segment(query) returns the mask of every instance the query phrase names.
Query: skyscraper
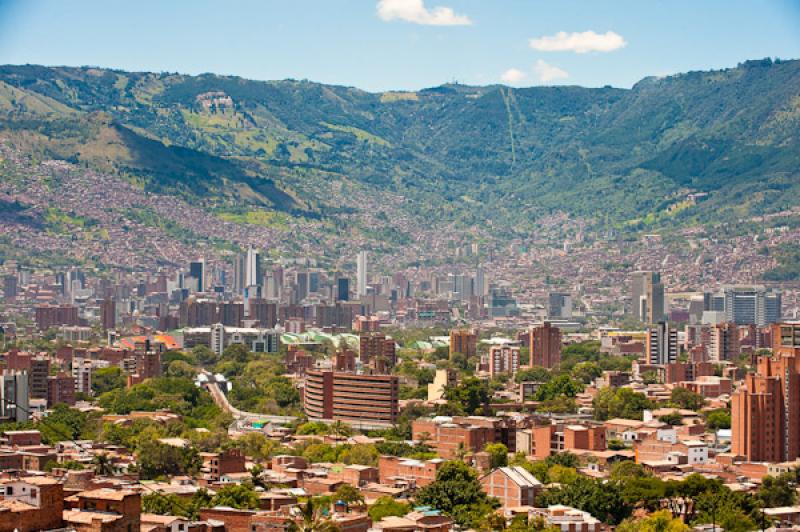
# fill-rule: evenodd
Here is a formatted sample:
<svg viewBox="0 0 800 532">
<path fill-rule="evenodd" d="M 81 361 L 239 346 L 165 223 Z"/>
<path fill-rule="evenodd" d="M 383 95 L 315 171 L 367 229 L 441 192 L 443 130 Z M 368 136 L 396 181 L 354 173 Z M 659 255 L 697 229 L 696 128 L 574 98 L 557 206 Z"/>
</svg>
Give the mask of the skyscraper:
<svg viewBox="0 0 800 532">
<path fill-rule="evenodd" d="M 349 279 L 344 277 L 339 277 L 337 280 L 337 289 L 336 300 L 341 301 L 349 301 Z"/>
<path fill-rule="evenodd" d="M 367 259 L 367 251 L 360 251 L 357 260 L 357 292 L 358 296 L 363 296 L 367 294 L 367 282 L 368 274 L 367 270 L 368 266 Z"/>
<path fill-rule="evenodd" d="M 659 272 L 634 272 L 631 284 L 631 313 L 634 318 L 645 323 L 653 324 L 664 321 L 664 287 L 661 281 Z"/>
<path fill-rule="evenodd" d="M 662 365 L 677 362 L 678 356 L 678 339 L 677 330 L 670 327 L 668 323 L 662 321 L 652 326 L 648 332 L 648 339 L 646 347 L 647 360 L 651 364 L 655 364 Z"/>
<path fill-rule="evenodd" d="M 116 326 L 116 302 L 113 298 L 103 299 L 101 310 L 101 318 L 102 326 L 104 330 L 114 329 Z"/>
<path fill-rule="evenodd" d="M 238 252 L 234 259 L 233 292 L 240 295 L 244 290 L 246 286 L 246 271 L 247 255 Z"/>
<path fill-rule="evenodd" d="M 568 319 L 572 317 L 572 298 L 569 293 L 559 292 L 550 292 L 548 298 L 548 317 L 553 318 L 557 318 Z"/>
<path fill-rule="evenodd" d="M 740 386 L 731 396 L 732 416 L 732 450 L 734 454 L 741 455 L 748 461 L 764 461 L 775 462 L 792 461 L 800 456 L 800 373 L 800 323 L 779 323 L 772 326 L 772 357 L 759 357 L 756 372 L 746 375 L 744 386 Z"/>
<path fill-rule="evenodd" d="M 559 328 L 551 326 L 550 322 L 546 322 L 541 326 L 533 328 L 530 332 L 530 366 L 537 366 L 547 368 L 552 368 L 560 364 L 561 352 L 561 332 Z"/>
<path fill-rule="evenodd" d="M 247 252 L 246 258 L 245 279 L 245 286 L 258 286 L 262 283 L 262 278 L 260 254 L 252 247 L 250 247 Z"/>
<path fill-rule="evenodd" d="M 726 320 L 740 325 L 754 324 L 760 326 L 779 322 L 781 318 L 782 297 L 780 292 L 768 289 L 763 286 L 728 286 L 723 288 L 722 293 L 712 296 L 714 300 L 723 302 L 723 308 L 714 310 L 724 310 Z"/>
<path fill-rule="evenodd" d="M 200 259 L 190 263 L 189 270 L 190 276 L 194 278 L 197 282 L 197 291 L 202 292 L 205 290 L 205 259 Z"/>
</svg>

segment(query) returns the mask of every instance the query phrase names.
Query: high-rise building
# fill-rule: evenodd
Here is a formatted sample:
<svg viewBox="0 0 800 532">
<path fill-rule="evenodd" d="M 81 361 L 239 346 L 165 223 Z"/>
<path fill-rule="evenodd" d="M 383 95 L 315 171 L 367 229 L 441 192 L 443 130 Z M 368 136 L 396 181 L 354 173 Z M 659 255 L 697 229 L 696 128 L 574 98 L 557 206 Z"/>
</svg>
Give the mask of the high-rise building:
<svg viewBox="0 0 800 532">
<path fill-rule="evenodd" d="M 17 276 L 12 274 L 13 275 L 5 275 L 3 279 L 3 294 L 5 299 L 7 300 L 15 298 L 18 294 L 18 281 Z"/>
<path fill-rule="evenodd" d="M 249 319 L 256 321 L 258 326 L 264 328 L 274 328 L 278 321 L 278 316 L 277 303 L 268 301 L 264 299 L 251 299 L 249 302 Z"/>
<path fill-rule="evenodd" d="M 553 318 L 569 319 L 572 318 L 572 298 L 571 294 L 563 292 L 550 292 L 548 296 L 548 317 Z"/>
<path fill-rule="evenodd" d="M 488 286 L 486 282 L 486 278 L 485 271 L 483 267 L 479 265 L 476 269 L 475 280 L 475 284 L 474 291 L 476 296 L 482 297 L 487 295 Z"/>
<path fill-rule="evenodd" d="M 631 286 L 631 311 L 633 317 L 642 322 L 650 324 L 658 323 L 664 321 L 664 287 L 661 281 L 659 272 L 635 272 L 632 277 Z"/>
<path fill-rule="evenodd" d="M 70 305 L 62 305 L 58 306 L 46 305 L 42 305 L 35 308 L 35 319 L 37 327 L 40 331 L 45 331 L 51 328 L 64 325 L 69 326 L 75 326 L 79 325 L 78 307 Z"/>
<path fill-rule="evenodd" d="M 205 292 L 206 283 L 206 276 L 205 259 L 200 259 L 190 263 L 189 270 L 190 276 L 196 280 L 198 292 Z"/>
<path fill-rule="evenodd" d="M 296 274 L 296 289 L 297 301 L 299 302 L 303 300 L 308 296 L 309 292 L 309 272 L 305 271 L 297 271 Z"/>
<path fill-rule="evenodd" d="M 308 371 L 306 375 L 306 383 L 304 395 L 304 410 L 309 419 L 328 419 L 344 421 L 359 426 L 395 424 L 399 413 L 399 386 L 398 377 L 394 375 L 367 375 L 345 372 L 323 371 Z"/>
<path fill-rule="evenodd" d="M 49 359 L 45 357 L 36 356 L 30 359 L 29 382 L 29 394 L 31 398 L 40 399 L 46 399 L 48 391 L 48 380 L 50 367 L 50 363 Z"/>
<path fill-rule="evenodd" d="M 373 359 L 382 358 L 386 365 L 390 368 L 394 366 L 396 362 L 396 344 L 393 338 L 389 337 L 382 333 L 362 333 L 360 336 L 360 344 L 359 355 L 360 361 L 364 364 L 373 364 Z"/>
<path fill-rule="evenodd" d="M 549 322 L 545 322 L 542 326 L 534 327 L 530 332 L 530 366 L 537 366 L 547 368 L 552 368 L 559 365 L 561 356 L 561 332 L 559 328 L 552 326 Z"/>
<path fill-rule="evenodd" d="M 519 370 L 520 364 L 520 349 L 518 346 L 504 345 L 495 345 L 490 348 L 489 355 L 489 372 L 491 376 L 502 374 L 507 374 L 514 375 Z"/>
<path fill-rule="evenodd" d="M 449 356 L 452 360 L 453 354 L 460 353 L 464 355 L 468 358 L 473 357 L 477 355 L 477 335 L 476 331 L 469 329 L 452 329 L 450 334 Z"/>
<path fill-rule="evenodd" d="M 234 269 L 232 283 L 233 281 L 232 289 L 235 294 L 242 294 L 247 285 L 246 277 L 247 271 L 247 254 L 238 253 L 234 258 Z"/>
<path fill-rule="evenodd" d="M 224 326 L 233 327 L 241 327 L 244 316 L 244 305 L 241 303 L 227 302 L 219 304 L 218 309 L 218 319 Z"/>
<path fill-rule="evenodd" d="M 739 356 L 740 352 L 739 329 L 734 323 L 728 322 L 709 326 L 709 343 L 707 351 L 709 360 L 713 362 L 720 362 L 732 360 Z"/>
<path fill-rule="evenodd" d="M 671 364 L 677 361 L 679 348 L 677 329 L 671 328 L 668 323 L 662 321 L 650 327 L 646 347 L 646 356 L 649 363 L 659 365 Z"/>
<path fill-rule="evenodd" d="M 780 292 L 760 286 L 726 286 L 720 293 L 708 295 L 714 310 L 724 311 L 726 321 L 732 322 L 738 325 L 747 325 L 752 324 L 763 326 L 779 322 L 781 318 L 782 297 Z"/>
<path fill-rule="evenodd" d="M 252 247 L 250 247 L 247 252 L 246 258 L 245 279 L 245 286 L 261 286 L 263 276 L 262 271 L 260 254 Z"/>
<path fill-rule="evenodd" d="M 338 277 L 336 284 L 336 301 L 349 301 L 349 279 L 345 277 Z"/>
<path fill-rule="evenodd" d="M 63 403 L 72 406 L 75 404 L 75 380 L 69 373 L 60 373 L 54 376 L 49 376 L 47 380 L 47 398 L 48 408 L 52 408 L 59 403 Z"/>
<path fill-rule="evenodd" d="M 101 319 L 103 330 L 116 329 L 116 302 L 113 298 L 103 299 L 101 310 Z"/>
<path fill-rule="evenodd" d="M 357 258 L 357 293 L 359 297 L 367 294 L 368 269 L 367 255 L 367 251 L 360 251 Z"/>
<path fill-rule="evenodd" d="M 772 357 L 759 357 L 757 365 L 757 371 L 746 376 L 744 383 L 731 395 L 732 417 L 732 452 L 754 462 L 779 462 L 792 461 L 800 457 L 800 323 L 776 323 L 772 327 Z"/>
<path fill-rule="evenodd" d="M 29 379 L 27 373 L 10 370 L 3 370 L 2 377 L 2 386 L 0 389 L 0 417 L 17 422 L 23 422 L 28 421 L 30 417 L 29 400 Z"/>
</svg>

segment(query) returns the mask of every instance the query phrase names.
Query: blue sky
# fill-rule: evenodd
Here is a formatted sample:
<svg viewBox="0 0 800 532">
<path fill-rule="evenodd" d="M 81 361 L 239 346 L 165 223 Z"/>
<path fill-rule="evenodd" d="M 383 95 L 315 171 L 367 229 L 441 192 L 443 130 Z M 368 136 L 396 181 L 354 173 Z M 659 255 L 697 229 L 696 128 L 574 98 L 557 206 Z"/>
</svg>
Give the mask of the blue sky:
<svg viewBox="0 0 800 532">
<path fill-rule="evenodd" d="M 416 89 L 452 81 L 473 84 L 509 83 L 517 85 L 562 84 L 629 87 L 644 76 L 735 66 L 740 60 L 768 57 L 800 58 L 800 0 L 281 0 L 186 0 L 0 0 L 0 64 L 93 65 L 133 70 L 233 74 L 255 79 L 304 79 L 359 87 L 367 90 Z"/>
</svg>

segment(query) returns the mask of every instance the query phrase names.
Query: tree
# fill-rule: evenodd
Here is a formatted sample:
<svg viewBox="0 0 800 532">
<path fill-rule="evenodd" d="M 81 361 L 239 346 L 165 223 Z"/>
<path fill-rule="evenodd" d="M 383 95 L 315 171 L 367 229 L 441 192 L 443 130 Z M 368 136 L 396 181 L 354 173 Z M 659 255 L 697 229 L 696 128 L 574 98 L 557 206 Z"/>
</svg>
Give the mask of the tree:
<svg viewBox="0 0 800 532">
<path fill-rule="evenodd" d="M 762 479 L 762 483 L 756 495 L 756 497 L 763 507 L 771 508 L 775 507 L 790 506 L 794 505 L 797 498 L 796 489 L 792 481 L 793 479 L 791 474 L 784 474 L 777 477 L 770 476 L 766 476 Z"/>
<path fill-rule="evenodd" d="M 538 366 L 529 368 L 521 369 L 515 374 L 515 380 L 517 383 L 524 382 L 548 382 L 552 377 L 552 373 L 548 369 Z"/>
<path fill-rule="evenodd" d="M 623 460 L 612 464 L 610 471 L 610 478 L 613 480 L 626 480 L 636 478 L 643 478 L 652 476 L 640 465 L 631 460 Z"/>
<path fill-rule="evenodd" d="M 368 509 L 368 515 L 375 524 L 385 517 L 394 516 L 400 517 L 405 515 L 411 511 L 411 507 L 409 504 L 398 501 L 390 496 L 384 496 L 377 499 L 375 503 Z"/>
<path fill-rule="evenodd" d="M 571 372 L 572 377 L 577 380 L 586 384 L 590 383 L 598 377 L 602 375 L 602 370 L 598 364 L 594 362 L 581 362 L 574 366 Z"/>
<path fill-rule="evenodd" d="M 699 411 L 705 404 L 705 399 L 700 395 L 682 387 L 676 387 L 672 389 L 670 400 L 672 403 L 681 408 Z"/>
<path fill-rule="evenodd" d="M 142 496 L 142 510 L 147 513 L 162 515 L 184 515 L 183 502 L 181 498 L 174 494 L 164 494 L 152 492 Z"/>
<path fill-rule="evenodd" d="M 169 476 L 191 474 L 199 470 L 201 462 L 197 449 L 192 447 L 185 448 L 162 444 L 156 441 L 150 440 L 143 443 L 139 448 L 137 455 L 137 463 L 141 479 L 151 479 L 163 476 Z"/>
<path fill-rule="evenodd" d="M 371 444 L 358 444 L 347 449 L 340 453 L 339 460 L 346 464 L 354 464 L 372 466 L 377 466 L 379 457 L 379 453 L 375 446 Z"/>
<path fill-rule="evenodd" d="M 178 377 L 192 379 L 196 376 L 197 372 L 194 367 L 185 361 L 181 360 L 173 360 L 166 369 L 166 374 L 171 377 Z"/>
<path fill-rule="evenodd" d="M 470 377 L 465 379 L 457 386 L 447 388 L 445 392 L 445 397 L 448 403 L 464 411 L 467 415 L 477 415 L 483 413 L 488 405 L 489 399 L 489 390 L 487 382 L 474 377 Z"/>
<path fill-rule="evenodd" d="M 718 409 L 709 413 L 706 418 L 707 426 L 710 429 L 714 431 L 721 429 L 731 429 L 731 415 L 729 411 L 724 409 Z"/>
<path fill-rule="evenodd" d="M 99 395 L 118 388 L 124 388 L 126 385 L 126 376 L 122 373 L 122 369 L 118 366 L 112 366 L 105 368 L 97 368 L 92 374 L 91 384 L 92 390 L 95 395 Z"/>
<path fill-rule="evenodd" d="M 338 532 L 340 528 L 331 521 L 323 516 L 320 508 L 315 505 L 313 499 L 309 499 L 306 503 L 300 506 L 302 519 L 300 523 L 294 521 L 290 522 L 287 528 L 287 532 Z"/>
<path fill-rule="evenodd" d="M 626 520 L 615 529 L 619 532 L 686 532 L 690 529 L 680 518 L 674 517 L 668 510 L 662 510 L 654 513 L 645 518 L 636 520 Z"/>
<path fill-rule="evenodd" d="M 115 475 L 116 471 L 109 457 L 106 453 L 99 453 L 94 456 L 92 461 L 95 467 L 95 471 L 97 475 L 104 476 L 110 476 Z"/>
<path fill-rule="evenodd" d="M 211 505 L 215 506 L 227 506 L 239 509 L 258 509 L 259 505 L 259 497 L 252 485 L 245 483 L 241 484 L 233 484 L 227 485 L 217 490 L 216 494 L 212 499 Z"/>
<path fill-rule="evenodd" d="M 572 483 L 563 485 L 557 488 L 545 491 L 537 501 L 537 505 L 545 506 L 557 504 L 561 504 L 574 507 L 587 512 L 609 524 L 615 525 L 630 516 L 632 508 L 624 503 L 622 495 L 622 485 L 618 482 L 607 482 L 582 476 L 578 476 Z"/>
<path fill-rule="evenodd" d="M 426 505 L 437 509 L 450 516 L 461 526 L 478 526 L 483 517 L 498 506 L 497 501 L 488 497 L 482 488 L 475 471 L 462 462 L 451 461 L 444 464 L 438 471 L 434 482 L 420 489 L 417 493 L 415 499 L 417 505 Z"/>
<path fill-rule="evenodd" d="M 669 413 L 661 416 L 659 416 L 658 420 L 671 426 L 677 426 L 682 425 L 683 417 L 678 411 L 673 411 Z"/>
<path fill-rule="evenodd" d="M 552 454 L 545 459 L 545 462 L 548 467 L 552 467 L 554 465 L 559 465 L 571 468 L 578 468 L 580 465 L 580 460 L 578 456 L 569 452 L 561 452 L 556 454 Z"/>
<path fill-rule="evenodd" d="M 490 467 L 493 469 L 500 467 L 504 467 L 508 465 L 508 450 L 507 446 L 501 443 L 487 444 L 484 449 L 490 456 Z"/>
<path fill-rule="evenodd" d="M 343 484 L 338 487 L 334 494 L 334 498 L 337 502 L 341 501 L 350 506 L 364 506 L 364 497 L 358 489 L 349 484 Z"/>
<path fill-rule="evenodd" d="M 568 375 L 560 375 L 541 385 L 536 391 L 533 397 L 534 401 L 546 401 L 565 396 L 570 397 L 574 397 L 579 393 L 583 391 L 584 387 L 581 383 L 573 379 Z"/>
<path fill-rule="evenodd" d="M 603 421 L 613 418 L 642 419 L 644 410 L 652 408 L 652 403 L 648 400 L 644 394 L 636 392 L 629 388 L 603 388 L 593 400 L 594 415 L 595 419 Z"/>
</svg>

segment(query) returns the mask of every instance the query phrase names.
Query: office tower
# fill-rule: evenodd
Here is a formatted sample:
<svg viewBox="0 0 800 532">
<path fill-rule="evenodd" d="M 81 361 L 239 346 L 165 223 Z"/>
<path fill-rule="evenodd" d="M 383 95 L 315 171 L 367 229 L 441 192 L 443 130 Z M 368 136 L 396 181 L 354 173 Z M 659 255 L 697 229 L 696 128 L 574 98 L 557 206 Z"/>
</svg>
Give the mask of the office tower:
<svg viewBox="0 0 800 532">
<path fill-rule="evenodd" d="M 233 271 L 232 289 L 235 294 L 242 294 L 247 284 L 246 280 L 247 266 L 247 254 L 238 253 L 234 258 L 234 273 Z"/>
<path fill-rule="evenodd" d="M 359 352 L 360 361 L 364 364 L 370 364 L 375 358 L 384 358 L 389 368 L 394 366 L 396 362 L 396 345 L 394 339 L 381 333 L 361 333 L 359 343 L 360 347 Z"/>
<path fill-rule="evenodd" d="M 357 262 L 357 294 L 359 297 L 367 294 L 368 267 L 367 258 L 367 251 L 362 251 L 358 253 Z"/>
<path fill-rule="evenodd" d="M 6 275 L 3 279 L 3 294 L 5 299 L 8 300 L 15 298 L 18 294 L 18 280 L 16 275 Z"/>
<path fill-rule="evenodd" d="M 455 353 L 460 353 L 464 355 L 468 358 L 473 357 L 477 355 L 477 334 L 474 330 L 464 329 L 455 329 L 450 332 L 449 356 L 451 360 Z"/>
<path fill-rule="evenodd" d="M 104 330 L 115 329 L 116 327 L 116 301 L 112 298 L 103 300 L 101 308 L 101 322 Z"/>
<path fill-rule="evenodd" d="M 257 286 L 261 285 L 263 275 L 262 273 L 261 258 L 259 253 L 252 247 L 250 247 L 247 252 L 246 259 L 245 282 L 245 286 Z"/>
<path fill-rule="evenodd" d="M 362 426 L 368 427 L 372 424 L 383 426 L 396 423 L 399 412 L 399 384 L 398 377 L 394 375 L 368 375 L 344 372 L 324 371 L 308 371 L 306 375 L 306 387 L 303 395 L 305 412 L 310 420 L 328 419 L 345 421 L 357 427 Z"/>
<path fill-rule="evenodd" d="M 546 322 L 541 326 L 531 329 L 530 334 L 530 366 L 537 366 L 547 368 L 552 368 L 559 365 L 561 356 L 561 332 L 559 328 L 551 326 L 550 322 Z"/>
<path fill-rule="evenodd" d="M 300 302 L 308 296 L 309 292 L 309 273 L 306 271 L 297 271 L 296 274 L 296 293 L 297 301 Z"/>
<path fill-rule="evenodd" d="M 631 283 L 631 306 L 632 316 L 636 319 L 642 322 L 652 324 L 664 321 L 664 287 L 660 279 L 660 274 L 656 272 L 634 272 Z"/>
<path fill-rule="evenodd" d="M 708 349 L 708 356 L 710 361 L 715 362 L 735 360 L 740 355 L 740 347 L 738 327 L 734 323 L 728 322 L 710 326 L 710 335 Z"/>
<path fill-rule="evenodd" d="M 29 394 L 31 398 L 42 399 L 46 399 L 48 391 L 48 381 L 50 366 L 49 358 L 36 356 L 30 360 L 30 368 L 28 378 Z"/>
<path fill-rule="evenodd" d="M 572 316 L 572 298 L 569 293 L 559 292 L 550 292 L 548 298 L 548 317 L 553 318 L 570 319 Z"/>
<path fill-rule="evenodd" d="M 650 327 L 646 347 L 646 351 L 647 359 L 650 364 L 656 364 L 660 365 L 669 364 L 676 362 L 678 358 L 678 345 L 677 330 L 670 327 L 668 323 L 662 321 Z"/>
<path fill-rule="evenodd" d="M 308 289 L 309 293 L 315 293 L 319 292 L 320 278 L 319 272 L 308 272 Z"/>
<path fill-rule="evenodd" d="M 233 327 L 241 327 L 244 316 L 244 305 L 241 303 L 225 302 L 227 303 L 221 303 L 218 307 L 218 319 L 224 326 Z"/>
<path fill-rule="evenodd" d="M 520 348 L 517 346 L 503 345 L 495 345 L 490 348 L 489 355 L 489 372 L 491 376 L 502 374 L 507 374 L 514 375 L 519 370 L 520 364 Z"/>
<path fill-rule="evenodd" d="M 744 456 L 748 462 L 777 462 L 792 461 L 800 456 L 800 353 L 800 323 L 779 323 L 772 326 L 772 357 L 759 357 L 756 372 L 747 375 L 743 384 L 731 395 L 732 417 L 732 452 Z"/>
<path fill-rule="evenodd" d="M 724 312 L 725 320 L 740 325 L 748 325 L 752 324 L 763 326 L 779 322 L 782 316 L 782 297 L 780 292 L 760 286 L 725 286 L 720 293 L 705 295 L 714 310 Z"/>
<path fill-rule="evenodd" d="M 196 279 L 197 285 L 197 291 L 202 293 L 205 289 L 206 276 L 205 269 L 205 259 L 200 259 L 190 263 L 189 273 L 192 278 Z"/>
<path fill-rule="evenodd" d="M 336 301 L 349 301 L 349 279 L 344 277 L 339 277 L 337 280 L 336 290 L 337 288 L 336 297 Z"/>
<path fill-rule="evenodd" d="M 42 305 L 35 308 L 35 319 L 37 327 L 40 331 L 45 331 L 51 328 L 63 325 L 71 326 L 75 326 L 79 325 L 78 307 L 70 305 L 50 306 L 52 305 Z"/>
<path fill-rule="evenodd" d="M 27 373 L 10 370 L 3 370 L 2 377 L 2 388 L 0 388 L 0 417 L 11 421 L 20 422 L 24 422 L 30 420 L 29 397 L 29 381 Z"/>
<path fill-rule="evenodd" d="M 487 294 L 487 285 L 486 280 L 485 271 L 483 267 L 479 265 L 476 269 L 475 280 L 475 288 L 474 286 L 475 295 L 482 297 Z"/>
<path fill-rule="evenodd" d="M 268 301 L 264 299 L 251 299 L 249 302 L 249 319 L 256 321 L 258 327 L 273 328 L 276 326 L 278 320 L 277 309 L 277 303 Z"/>
</svg>

